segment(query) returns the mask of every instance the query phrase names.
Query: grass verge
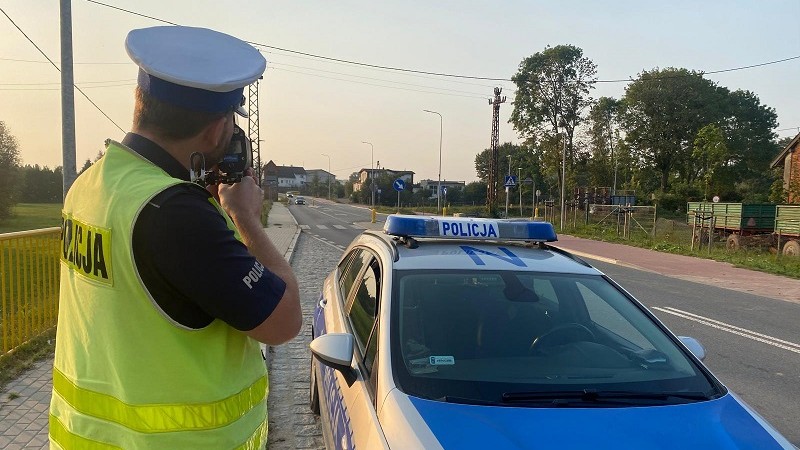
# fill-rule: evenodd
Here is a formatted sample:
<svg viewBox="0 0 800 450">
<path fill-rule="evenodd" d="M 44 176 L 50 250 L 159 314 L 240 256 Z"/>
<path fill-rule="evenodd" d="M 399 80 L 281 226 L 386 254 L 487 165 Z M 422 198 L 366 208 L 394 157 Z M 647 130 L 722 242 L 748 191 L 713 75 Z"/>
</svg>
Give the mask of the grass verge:
<svg viewBox="0 0 800 450">
<path fill-rule="evenodd" d="M 11 352 L 0 357 L 0 392 L 5 392 L 8 383 L 20 376 L 23 373 L 33 367 L 35 363 L 41 360 L 52 356 L 54 352 L 55 332 L 54 328 L 16 348 Z"/>
<path fill-rule="evenodd" d="M 0 221 L 0 233 L 4 233 L 45 228 L 60 226 L 62 203 L 40 204 L 20 203 L 13 207 L 11 217 Z"/>
</svg>

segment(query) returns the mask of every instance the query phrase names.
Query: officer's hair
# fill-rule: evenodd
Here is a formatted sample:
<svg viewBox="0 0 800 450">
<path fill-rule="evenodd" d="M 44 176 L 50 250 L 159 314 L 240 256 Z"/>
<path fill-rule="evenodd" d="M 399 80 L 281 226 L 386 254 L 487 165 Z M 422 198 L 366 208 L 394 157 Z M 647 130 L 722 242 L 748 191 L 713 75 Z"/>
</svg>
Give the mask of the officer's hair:
<svg viewBox="0 0 800 450">
<path fill-rule="evenodd" d="M 206 126 L 224 116 L 226 114 L 214 114 L 186 109 L 162 101 L 148 94 L 137 86 L 135 98 L 136 101 L 133 120 L 134 129 L 145 129 L 163 138 L 170 140 L 181 140 L 193 137 L 200 133 Z"/>
</svg>

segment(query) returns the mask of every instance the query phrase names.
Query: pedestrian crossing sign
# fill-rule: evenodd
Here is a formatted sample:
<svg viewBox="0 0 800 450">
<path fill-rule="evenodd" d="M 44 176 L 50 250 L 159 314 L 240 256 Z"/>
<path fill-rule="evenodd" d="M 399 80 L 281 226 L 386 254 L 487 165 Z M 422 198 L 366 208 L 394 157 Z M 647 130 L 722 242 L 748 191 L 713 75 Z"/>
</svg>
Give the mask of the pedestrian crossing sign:
<svg viewBox="0 0 800 450">
<path fill-rule="evenodd" d="M 507 187 L 515 187 L 517 183 L 517 177 L 512 175 L 506 175 L 505 178 L 504 186 Z"/>
</svg>

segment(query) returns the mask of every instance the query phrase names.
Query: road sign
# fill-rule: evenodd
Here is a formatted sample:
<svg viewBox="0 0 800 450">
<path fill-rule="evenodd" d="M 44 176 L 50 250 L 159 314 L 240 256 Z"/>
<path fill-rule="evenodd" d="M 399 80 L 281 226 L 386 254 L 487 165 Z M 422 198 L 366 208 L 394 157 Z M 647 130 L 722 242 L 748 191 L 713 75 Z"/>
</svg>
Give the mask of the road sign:
<svg viewBox="0 0 800 450">
<path fill-rule="evenodd" d="M 445 196 L 447 195 L 447 186 L 443 186 L 442 189 L 444 197 Z"/>
<path fill-rule="evenodd" d="M 398 179 L 394 180 L 393 185 L 394 189 L 399 192 L 405 189 L 405 183 L 403 179 Z"/>
<path fill-rule="evenodd" d="M 515 187 L 517 183 L 517 177 L 512 175 L 509 175 L 505 176 L 504 186 L 507 187 Z"/>
</svg>

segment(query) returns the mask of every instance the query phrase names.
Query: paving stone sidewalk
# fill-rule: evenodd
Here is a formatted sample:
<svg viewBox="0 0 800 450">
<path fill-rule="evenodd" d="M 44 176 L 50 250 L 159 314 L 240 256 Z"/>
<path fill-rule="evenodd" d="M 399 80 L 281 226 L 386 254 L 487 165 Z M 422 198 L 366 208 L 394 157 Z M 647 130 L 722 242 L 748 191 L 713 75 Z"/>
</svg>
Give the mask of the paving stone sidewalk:
<svg viewBox="0 0 800 450">
<path fill-rule="evenodd" d="M 4 392 L 0 393 L 0 449 L 9 450 L 32 449 L 48 449 L 48 411 L 52 385 L 52 371 L 53 359 L 49 358 L 36 363 L 34 367 L 7 385 Z M 268 217 L 268 226 L 265 230 L 272 241 L 287 260 L 291 260 L 300 231 L 295 220 L 285 205 L 275 202 Z"/>
</svg>

